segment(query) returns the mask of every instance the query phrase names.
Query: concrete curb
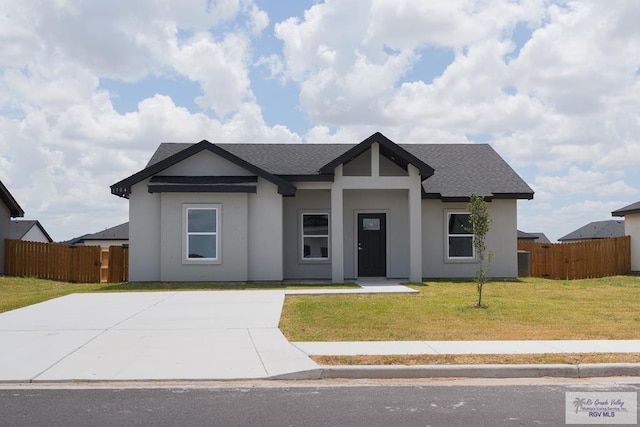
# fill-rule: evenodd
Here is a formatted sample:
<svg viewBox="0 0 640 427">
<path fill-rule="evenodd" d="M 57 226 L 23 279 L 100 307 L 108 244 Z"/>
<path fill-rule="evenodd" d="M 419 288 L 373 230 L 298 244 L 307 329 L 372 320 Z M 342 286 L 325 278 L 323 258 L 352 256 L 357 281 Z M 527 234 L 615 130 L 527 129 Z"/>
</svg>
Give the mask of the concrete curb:
<svg viewBox="0 0 640 427">
<path fill-rule="evenodd" d="M 624 376 L 640 376 L 640 364 L 629 363 L 583 364 L 576 365 L 560 364 L 469 365 L 417 365 L 413 366 L 399 365 L 324 365 L 316 369 L 285 374 L 272 377 L 269 379 L 280 380 L 348 379 L 396 379 L 419 378 L 536 378 L 545 377 L 578 378 Z"/>
</svg>

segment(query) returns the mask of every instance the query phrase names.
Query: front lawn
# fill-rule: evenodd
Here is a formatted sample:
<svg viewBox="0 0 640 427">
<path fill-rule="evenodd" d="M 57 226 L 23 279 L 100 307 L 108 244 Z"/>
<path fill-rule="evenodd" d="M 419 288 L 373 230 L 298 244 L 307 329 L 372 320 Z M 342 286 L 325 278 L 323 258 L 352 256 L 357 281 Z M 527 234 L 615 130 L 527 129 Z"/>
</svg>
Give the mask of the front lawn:
<svg viewBox="0 0 640 427">
<path fill-rule="evenodd" d="M 411 286 L 420 292 L 416 295 L 348 295 L 290 296 L 286 298 L 280 328 L 290 341 L 381 341 L 430 340 L 477 340 L 640 339 L 640 277 L 618 276 L 609 278 L 568 281 L 560 281 L 530 278 L 513 281 L 493 281 L 484 286 L 483 301 L 489 308 L 474 308 L 477 298 L 475 282 L 469 281 L 431 281 Z"/>
</svg>

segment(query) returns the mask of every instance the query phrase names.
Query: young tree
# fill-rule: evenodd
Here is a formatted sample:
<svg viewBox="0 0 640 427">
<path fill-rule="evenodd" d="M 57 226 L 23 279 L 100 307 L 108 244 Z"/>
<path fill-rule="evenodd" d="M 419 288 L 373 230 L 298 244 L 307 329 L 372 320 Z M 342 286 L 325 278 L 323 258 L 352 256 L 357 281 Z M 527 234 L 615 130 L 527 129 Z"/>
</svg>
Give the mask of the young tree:
<svg viewBox="0 0 640 427">
<path fill-rule="evenodd" d="M 489 232 L 492 219 L 487 209 L 487 204 L 484 198 L 472 193 L 468 204 L 467 209 L 470 214 L 469 221 L 469 231 L 474 234 L 473 241 L 473 245 L 478 262 L 478 269 L 475 276 L 478 294 L 478 298 L 477 307 L 482 307 L 482 296 L 483 286 L 487 280 L 488 267 L 485 267 L 485 262 L 490 262 L 492 256 L 491 252 L 487 253 L 486 236 Z"/>
</svg>

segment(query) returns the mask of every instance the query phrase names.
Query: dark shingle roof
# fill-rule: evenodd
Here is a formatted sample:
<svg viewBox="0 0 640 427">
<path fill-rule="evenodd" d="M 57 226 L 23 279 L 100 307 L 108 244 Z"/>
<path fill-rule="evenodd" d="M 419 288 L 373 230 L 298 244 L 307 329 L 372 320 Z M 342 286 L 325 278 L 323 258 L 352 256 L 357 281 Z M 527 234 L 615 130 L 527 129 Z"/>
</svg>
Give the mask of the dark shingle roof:
<svg viewBox="0 0 640 427">
<path fill-rule="evenodd" d="M 625 215 L 634 214 L 640 213 L 640 201 L 624 207 L 616 210 L 612 212 L 612 216 L 620 217 L 624 217 Z"/>
<path fill-rule="evenodd" d="M 531 198 L 534 192 L 497 153 L 487 144 L 399 144 L 399 146 L 433 168 L 435 173 L 422 183 L 426 194 L 436 198 L 454 199 L 468 197 L 472 192 L 484 196 L 518 196 L 518 198 Z M 248 143 L 228 144 L 224 143 L 216 145 L 268 172 L 279 176 L 314 175 L 319 173 L 320 168 L 351 149 L 356 144 L 254 144 Z M 191 146 L 193 144 L 163 143 L 158 148 L 147 165 L 149 167 Z"/>
<path fill-rule="evenodd" d="M 592 222 L 558 239 L 560 241 L 589 240 L 616 237 L 620 237 L 625 235 L 624 226 L 624 221 L 620 220 L 607 220 L 603 221 Z"/>
<path fill-rule="evenodd" d="M 24 211 L 13 197 L 9 191 L 0 180 L 0 199 L 10 211 L 10 216 L 14 218 L 17 217 L 24 217 Z"/>
<path fill-rule="evenodd" d="M 36 220 L 15 220 L 11 222 L 10 233 L 10 239 L 20 240 L 25 236 L 32 227 L 37 226 L 47 239 L 51 242 L 53 241 L 42 225 Z"/>
<path fill-rule="evenodd" d="M 518 230 L 517 231 L 517 239 L 520 240 L 528 241 L 532 241 L 536 243 L 550 243 L 550 241 L 544 233 L 529 233 Z"/>
<path fill-rule="evenodd" d="M 76 245 L 87 241 L 98 240 L 129 240 L 129 222 L 127 222 L 122 224 L 106 229 L 102 231 L 90 234 L 86 234 L 81 236 L 62 243 L 69 245 Z"/>
</svg>

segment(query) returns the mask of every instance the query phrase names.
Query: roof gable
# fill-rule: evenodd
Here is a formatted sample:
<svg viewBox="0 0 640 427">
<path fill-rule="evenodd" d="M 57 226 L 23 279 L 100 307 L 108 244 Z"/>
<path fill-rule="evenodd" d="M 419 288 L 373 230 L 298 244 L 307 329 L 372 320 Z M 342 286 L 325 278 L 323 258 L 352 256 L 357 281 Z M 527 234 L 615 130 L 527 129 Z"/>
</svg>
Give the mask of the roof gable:
<svg viewBox="0 0 640 427">
<path fill-rule="evenodd" d="M 256 166 L 220 147 L 205 140 L 196 144 L 191 145 L 169 156 L 149 165 L 141 171 L 111 186 L 112 194 L 127 198 L 131 191 L 131 186 L 141 181 L 159 173 L 168 168 L 204 150 L 211 152 L 245 169 L 250 172 L 271 182 L 277 186 L 280 194 L 287 195 L 291 195 L 295 194 L 295 187 L 290 183 Z"/>
<path fill-rule="evenodd" d="M 24 217 L 24 211 L 13 197 L 9 191 L 0 180 L 0 201 L 2 201 L 9 210 L 11 217 Z"/>
<path fill-rule="evenodd" d="M 49 242 L 54 242 L 50 236 L 38 220 L 16 220 L 11 222 L 10 234 L 10 238 L 18 240 L 22 239 L 34 226 L 37 227 Z"/>
<path fill-rule="evenodd" d="M 381 132 L 377 132 L 321 167 L 319 171 L 324 174 L 333 174 L 335 169 L 338 165 L 346 163 L 358 157 L 371 147 L 372 143 L 378 143 L 380 147 L 380 153 L 396 163 L 401 167 L 406 168 L 407 164 L 411 164 L 419 170 L 423 180 L 431 176 L 434 172 L 433 168 L 380 133 Z"/>
</svg>

